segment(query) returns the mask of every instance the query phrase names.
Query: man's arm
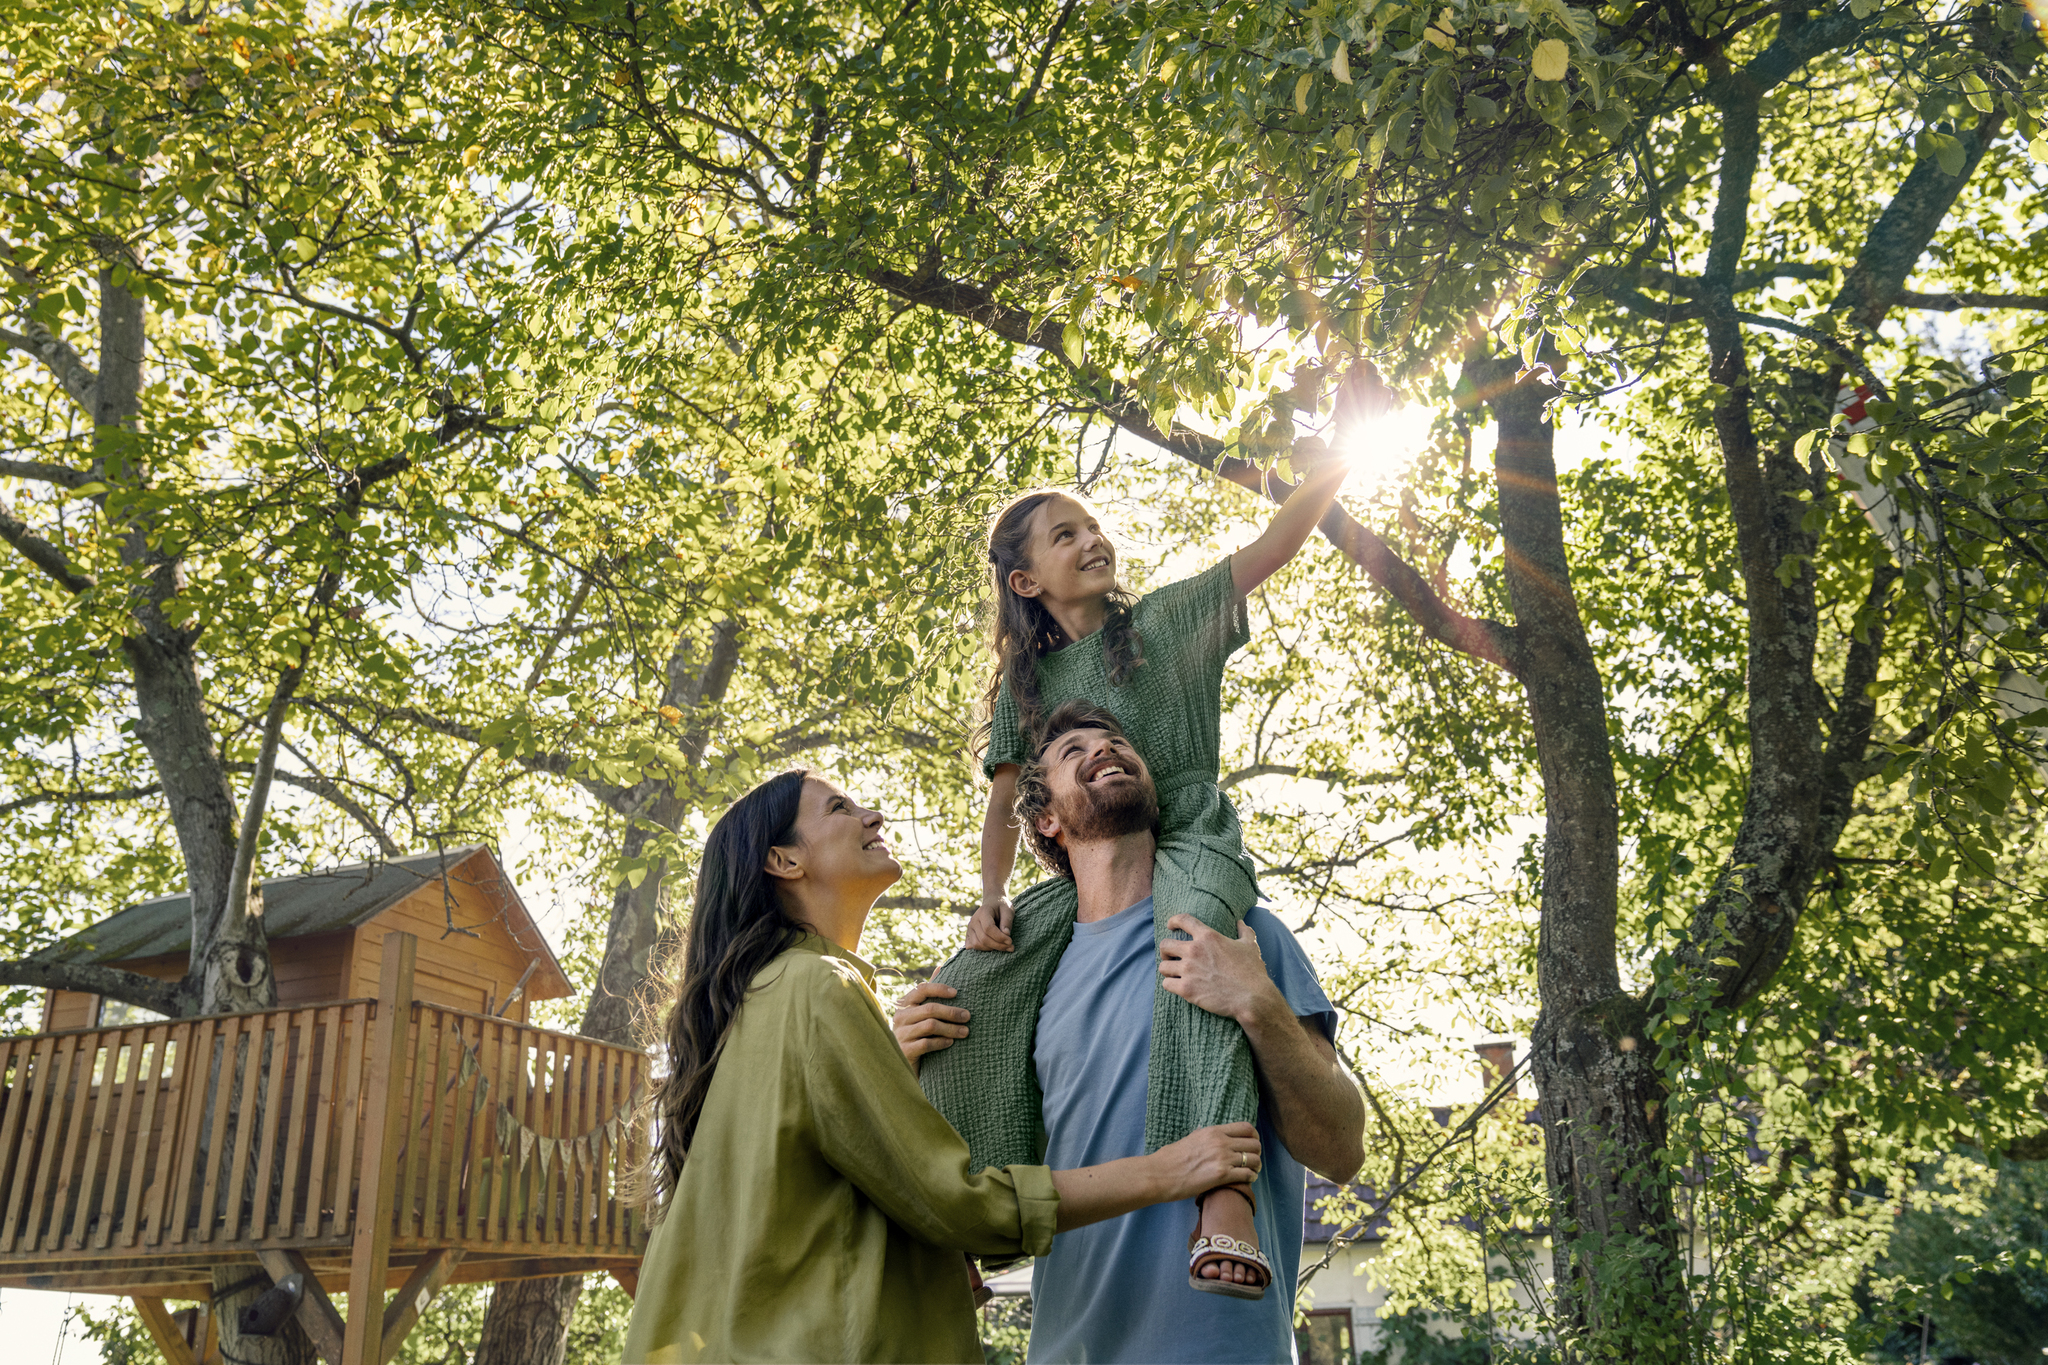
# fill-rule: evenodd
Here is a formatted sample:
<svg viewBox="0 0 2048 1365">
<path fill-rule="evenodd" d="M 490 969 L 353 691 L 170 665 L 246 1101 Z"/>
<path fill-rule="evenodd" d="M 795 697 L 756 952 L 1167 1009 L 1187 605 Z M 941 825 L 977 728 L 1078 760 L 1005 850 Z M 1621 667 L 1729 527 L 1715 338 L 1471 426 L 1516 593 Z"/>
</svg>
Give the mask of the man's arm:
<svg viewBox="0 0 2048 1365">
<path fill-rule="evenodd" d="M 1333 1045 L 1310 1020 L 1297 1017 L 1265 969 L 1254 930 L 1246 923 L 1233 941 L 1190 916 L 1177 914 L 1168 925 L 1192 936 L 1186 941 L 1170 939 L 1161 945 L 1160 971 L 1164 988 L 1209 1012 L 1235 1019 L 1247 1034 L 1265 1094 L 1271 1100 L 1274 1131 L 1288 1151 L 1309 1170 L 1340 1184 L 1354 1176 L 1363 1162 L 1364 1106 L 1356 1086 L 1344 1072 Z"/>
</svg>

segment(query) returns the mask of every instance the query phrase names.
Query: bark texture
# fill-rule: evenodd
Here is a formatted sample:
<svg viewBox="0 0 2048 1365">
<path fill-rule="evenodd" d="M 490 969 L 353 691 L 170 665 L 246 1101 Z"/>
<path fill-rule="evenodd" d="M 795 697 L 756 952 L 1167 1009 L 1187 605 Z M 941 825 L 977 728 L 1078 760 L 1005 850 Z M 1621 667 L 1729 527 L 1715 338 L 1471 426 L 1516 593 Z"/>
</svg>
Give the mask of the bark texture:
<svg viewBox="0 0 2048 1365">
<path fill-rule="evenodd" d="M 1517 358 L 1474 356 L 1465 377 L 1493 415 L 1499 433 L 1495 462 L 1507 585 L 1515 616 L 1509 663 L 1527 698 L 1544 790 L 1545 831 L 1537 961 L 1540 1014 L 1530 1054 L 1545 1139 L 1545 1168 L 1555 1228 L 1553 1274 L 1560 1320 L 1600 1350 L 1643 1361 L 1680 1359 L 1684 1337 L 1669 1307 L 1679 1274 L 1676 1228 L 1660 1161 L 1666 1137 L 1661 1116 L 1662 1088 L 1643 1031 L 1644 1007 L 1621 988 L 1616 951 L 1620 835 L 1603 684 L 1572 587 L 1553 454 L 1554 427 L 1543 416 L 1552 389 L 1537 378 L 1517 380 Z"/>
<path fill-rule="evenodd" d="M 584 1288 L 583 1278 L 573 1277 L 499 1282 L 493 1288 L 472 1365 L 564 1365 L 568 1329 Z"/>
</svg>

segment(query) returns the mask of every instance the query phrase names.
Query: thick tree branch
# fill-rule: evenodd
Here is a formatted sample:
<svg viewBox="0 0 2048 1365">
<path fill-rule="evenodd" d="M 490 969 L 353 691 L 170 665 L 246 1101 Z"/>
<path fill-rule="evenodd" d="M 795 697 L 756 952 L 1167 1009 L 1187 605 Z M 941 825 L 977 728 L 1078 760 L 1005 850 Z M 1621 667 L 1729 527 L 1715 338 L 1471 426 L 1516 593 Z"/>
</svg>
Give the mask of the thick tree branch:
<svg viewBox="0 0 2048 1365">
<path fill-rule="evenodd" d="M 0 458 L 0 476 L 54 484 L 69 488 L 76 488 L 94 480 L 90 472 L 76 470 L 64 465 L 40 461 L 23 461 Z"/>
<path fill-rule="evenodd" d="M 114 999 L 174 1018 L 184 1012 L 179 995 L 179 981 L 154 978 L 122 969 L 93 964 L 66 963 L 32 957 L 27 959 L 0 962 L 0 985 L 33 987 L 84 993 Z"/>
<path fill-rule="evenodd" d="M 1803 23 L 1782 25 L 1778 36 L 1764 51 L 1744 66 L 1710 82 L 1703 93 L 1708 101 L 1717 105 L 1756 100 L 1793 75 L 1816 56 L 1853 44 L 1873 20 L 1856 17 L 1847 6 L 1835 12 Z"/>
<path fill-rule="evenodd" d="M 31 564 L 52 580 L 72 593 L 82 593 L 97 587 L 97 581 L 93 576 L 76 572 L 62 550 L 36 534 L 10 512 L 4 503 L 0 503 L 0 539 L 10 544 Z"/>
<path fill-rule="evenodd" d="M 1335 502 L 1319 525 L 1325 537 L 1395 599 L 1433 640 L 1512 672 L 1513 631 L 1502 623 L 1465 616 L 1440 597 L 1425 577 L 1406 562 L 1380 537 L 1354 519 Z M 1001 303 L 984 287 L 939 277 L 915 278 L 896 271 L 880 269 L 869 272 L 868 281 L 900 299 L 976 323 L 1008 341 L 1038 348 L 1065 363 L 1060 324 L 1049 319 L 1033 326 L 1027 312 Z M 1281 503 L 1293 488 L 1246 461 L 1227 455 L 1222 440 L 1177 425 L 1168 433 L 1159 432 L 1135 394 L 1104 376 L 1088 373 L 1090 390 L 1108 394 L 1093 406 L 1121 428 L 1246 489 Z"/>
<path fill-rule="evenodd" d="M 104 791 L 39 791 L 0 804 L 0 816 L 35 805 L 52 804 L 78 805 L 122 802 L 143 799 L 161 793 L 160 783 L 150 783 Z"/>
<path fill-rule="evenodd" d="M 2048 295 L 1968 292 L 1928 293 L 1901 289 L 1894 299 L 1895 305 L 1915 309 L 1946 312 L 1969 308 L 1989 309 L 2048 310 Z"/>
<path fill-rule="evenodd" d="M 1834 301 L 1834 309 L 1847 312 L 1856 325 L 1873 330 L 1902 295 L 1907 280 L 2007 119 L 2002 106 L 1979 117 L 1974 127 L 1955 131 L 1964 156 L 1959 175 L 1946 173 L 1936 156 L 1922 156 L 1917 160 L 1866 236 L 1865 242 Z M 2012 62 L 2013 39 L 1981 19 L 1972 24 L 1987 55 L 2002 62 Z M 2032 58 L 2017 64 L 2024 70 L 2032 65 Z"/>
<path fill-rule="evenodd" d="M 77 350 L 30 317 L 26 322 L 27 335 L 0 327 L 0 345 L 32 355 L 56 378 L 66 394 L 89 417 L 93 415 L 98 377 Z"/>
<path fill-rule="evenodd" d="M 394 858 L 404 856 L 405 850 L 365 808 L 332 779 L 317 773 L 303 774 L 276 768 L 272 774 L 273 780 L 293 786 L 319 797 L 351 817 L 374 839 L 384 856 Z M 228 771 L 240 774 L 253 774 L 257 765 L 248 761 L 228 761 L 223 765 Z"/>
</svg>

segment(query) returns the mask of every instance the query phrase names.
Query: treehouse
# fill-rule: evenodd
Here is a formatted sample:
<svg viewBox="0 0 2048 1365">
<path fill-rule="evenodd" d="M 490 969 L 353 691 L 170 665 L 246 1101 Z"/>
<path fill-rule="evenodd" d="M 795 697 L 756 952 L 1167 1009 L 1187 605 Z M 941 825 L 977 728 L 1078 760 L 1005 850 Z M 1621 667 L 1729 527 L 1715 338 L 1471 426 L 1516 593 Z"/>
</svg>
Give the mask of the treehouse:
<svg viewBox="0 0 2048 1365">
<path fill-rule="evenodd" d="M 490 850 L 478 847 L 267 881 L 262 887 L 279 1007 L 258 1012 L 164 1021 L 82 993 L 49 992 L 41 1034 L 0 1040 L 0 1286 L 130 1295 L 172 1365 L 218 1361 L 217 1329 L 203 1309 L 172 1315 L 165 1299 L 208 1300 L 217 1265 L 300 1287 L 294 1312 L 328 1365 L 385 1365 L 436 1292 L 448 1284 L 610 1271 L 631 1289 L 645 1231 L 621 1186 L 646 1151 L 632 1115 L 648 1062 L 638 1051 L 529 1025 L 528 1002 L 568 995 L 568 982 Z M 184 973 L 190 910 L 184 897 L 164 897 L 131 907 L 42 951 L 54 961 L 103 963 L 167 978 Z M 348 1292 L 346 1318 L 330 1295 Z"/>
</svg>

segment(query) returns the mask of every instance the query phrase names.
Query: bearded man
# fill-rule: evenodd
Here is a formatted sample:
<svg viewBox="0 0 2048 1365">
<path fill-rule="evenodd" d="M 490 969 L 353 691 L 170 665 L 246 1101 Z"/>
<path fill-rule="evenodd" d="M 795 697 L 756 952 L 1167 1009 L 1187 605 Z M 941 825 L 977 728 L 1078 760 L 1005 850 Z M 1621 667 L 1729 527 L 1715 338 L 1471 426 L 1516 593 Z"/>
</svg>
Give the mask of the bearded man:
<svg viewBox="0 0 2048 1365">
<path fill-rule="evenodd" d="M 1017 816 L 1034 853 L 1050 872 L 1075 881 L 1077 920 L 1040 1007 L 1033 1049 L 1049 1162 L 1059 1168 L 1143 1154 L 1155 984 L 1244 1028 L 1258 1072 L 1263 1163 L 1255 1186 L 1257 1237 L 1272 1263 L 1277 1290 L 1254 1300 L 1188 1292 L 1187 1248 L 1197 1214 L 1193 1203 L 1164 1204 L 1058 1236 L 1034 1266 L 1030 1361 L 1294 1361 L 1293 1293 L 1300 1257 L 1306 1167 L 1341 1184 L 1362 1165 L 1363 1103 L 1334 1053 L 1335 1012 L 1293 934 L 1264 906 L 1252 909 L 1234 940 L 1185 915 L 1169 923 L 1183 935 L 1155 946 L 1152 913 L 1157 795 L 1148 769 L 1112 714 L 1087 702 L 1070 702 L 1045 719 L 1035 762 L 1020 774 Z M 927 981 L 904 996 L 895 1015 L 896 1037 L 911 1061 L 969 1035 L 972 1000 L 948 1005 L 954 989 Z"/>
</svg>

